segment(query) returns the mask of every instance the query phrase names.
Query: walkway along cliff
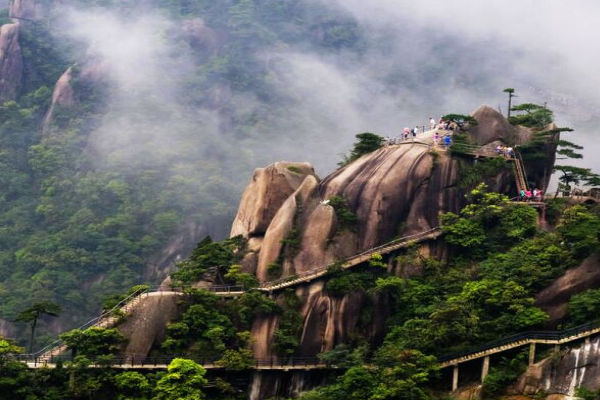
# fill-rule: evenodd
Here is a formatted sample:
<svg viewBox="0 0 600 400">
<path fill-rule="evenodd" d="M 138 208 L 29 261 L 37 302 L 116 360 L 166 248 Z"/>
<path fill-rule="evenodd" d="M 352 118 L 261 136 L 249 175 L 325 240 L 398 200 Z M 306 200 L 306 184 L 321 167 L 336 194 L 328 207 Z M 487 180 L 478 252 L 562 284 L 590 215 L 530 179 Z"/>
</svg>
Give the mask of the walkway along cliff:
<svg viewBox="0 0 600 400">
<path fill-rule="evenodd" d="M 462 169 L 487 157 L 498 157 L 488 150 L 502 143 L 524 143 L 532 136 L 529 130 L 511 125 L 495 110 L 484 105 L 473 114 L 479 124 L 469 129 L 469 143 L 457 154 L 433 146 L 427 133 L 417 141 L 383 147 L 354 161 L 322 180 L 316 176 L 310 164 L 281 162 L 256 170 L 242 197 L 231 231 L 231 237 L 242 235 L 246 240 L 242 263 L 243 271 L 255 275 L 262 285 L 258 288 L 280 301 L 287 291 L 292 291 L 301 301 L 300 312 L 302 323 L 299 345 L 289 360 L 305 360 L 291 367 L 273 351 L 274 336 L 280 322 L 278 316 L 263 316 L 255 320 L 252 329 L 254 358 L 262 371 L 254 372 L 250 391 L 253 399 L 292 395 L 294 391 L 308 388 L 320 382 L 319 375 L 305 370 L 323 367 L 314 357 L 350 340 L 358 334 L 375 344 L 382 340 L 387 314 L 385 296 L 356 291 L 341 295 L 327 291 L 327 275 L 333 265 L 343 269 L 368 263 L 374 253 L 381 255 L 389 273 L 409 277 L 421 274 L 421 270 L 404 266 L 396 257 L 408 247 L 417 246 L 422 255 L 440 260 L 447 260 L 452 251 L 441 238 L 439 215 L 448 211 L 457 212 L 465 205 L 465 194 L 473 187 L 463 182 Z M 131 340 L 120 361 L 133 364 L 135 357 L 144 361 L 154 344 L 163 339 L 166 325 L 177 317 L 177 291 L 160 289 L 153 293 L 143 293 L 135 303 L 121 305 L 132 315 L 119 327 Z M 536 184 L 545 189 L 554 161 L 552 152 L 544 161 L 542 171 L 528 169 L 527 175 L 518 162 L 508 159 L 497 172 L 482 178 L 491 190 L 514 197 L 528 180 L 537 179 Z M 45 362 L 65 351 L 58 342 L 54 347 L 45 350 L 37 361 Z M 270 372 L 274 365 L 262 365 L 261 359 L 294 371 L 289 374 Z M 213 289 L 220 296 L 235 296 L 243 290 L 229 288 Z M 117 323 L 108 317 L 91 323 L 112 326 Z M 368 322 L 360 319 L 367 309 L 376 310 Z M 454 365 L 451 360 L 444 365 Z"/>
<path fill-rule="evenodd" d="M 321 181 L 317 178 L 309 164 L 278 163 L 256 171 L 242 198 L 230 236 L 243 235 L 247 240 L 247 254 L 243 261 L 245 271 L 256 275 L 262 283 L 273 279 L 273 271 L 281 274 L 276 279 L 305 274 L 316 265 L 327 265 L 401 237 L 429 231 L 439 225 L 438 215 L 449 211 L 456 212 L 464 205 L 464 196 L 470 188 L 461 182 L 461 165 L 478 162 L 474 155 L 459 159 L 431 147 L 430 138 L 426 137 L 418 141 L 383 147 L 340 169 Z M 328 293 L 325 281 L 317 280 L 294 287 L 295 293 L 302 301 L 301 310 L 303 325 L 296 357 L 310 357 L 346 342 L 359 333 L 372 342 L 380 341 L 386 318 L 386 298 L 353 291 L 341 297 Z M 470 143 L 475 146 L 492 148 L 501 143 L 526 143 L 532 135 L 528 129 L 510 125 L 504 117 L 490 107 L 483 106 L 473 114 L 479 124 L 469 129 Z M 274 357 L 272 349 L 273 337 L 279 322 L 277 316 L 258 319 L 253 326 L 254 354 L 258 359 Z M 491 190 L 514 197 L 519 191 L 513 173 L 509 167 L 485 179 Z M 253 385 L 256 398 L 263 398 L 275 394 L 281 384 L 264 373 L 257 373 Z M 448 258 L 450 249 L 443 242 L 433 239 L 419 243 L 421 254 L 443 260 Z M 542 167 L 545 171 L 528 171 L 537 184 L 545 188 L 555 160 L 551 151 Z M 422 271 L 402 268 L 391 253 L 386 259 L 388 272 L 404 276 L 412 276 Z M 357 219 L 350 224 L 343 220 L 343 212 L 324 201 L 340 197 Z M 369 324 L 361 325 L 359 317 L 367 305 L 377 310 Z"/>
</svg>

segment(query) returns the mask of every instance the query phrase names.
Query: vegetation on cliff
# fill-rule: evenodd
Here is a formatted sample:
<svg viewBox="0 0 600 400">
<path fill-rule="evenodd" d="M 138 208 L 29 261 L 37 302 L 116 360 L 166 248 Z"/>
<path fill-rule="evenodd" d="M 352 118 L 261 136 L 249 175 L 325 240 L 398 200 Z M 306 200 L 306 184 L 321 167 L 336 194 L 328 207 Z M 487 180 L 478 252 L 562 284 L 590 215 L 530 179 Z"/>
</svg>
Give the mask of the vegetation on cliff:
<svg viewBox="0 0 600 400">
<path fill-rule="evenodd" d="M 260 0 L 197 2 L 180 0 L 153 2 L 153 10 L 177 22 L 166 32 L 153 33 L 176 45 L 170 50 L 166 61 L 175 63 L 182 53 L 189 57 L 191 71 L 183 77 L 161 76 L 173 87 L 183 87 L 178 95 L 184 107 L 174 110 L 163 96 L 144 96 L 141 102 L 129 97 L 124 103 L 115 100 L 115 82 L 92 82 L 83 70 L 89 60 L 84 43 L 68 38 L 61 18 L 53 18 L 51 23 L 22 23 L 20 38 L 25 68 L 19 97 L 0 105 L 0 273 L 0 319 L 14 321 L 20 311 L 37 301 L 52 301 L 63 306 L 62 325 L 72 326 L 95 313 L 106 294 L 120 293 L 143 280 L 147 263 L 179 232 L 200 228 L 225 236 L 242 185 L 252 165 L 261 162 L 262 152 L 252 153 L 254 143 L 265 141 L 265 123 L 286 114 L 290 100 L 270 83 L 271 76 L 256 54 L 273 46 L 310 42 L 312 47 L 334 51 L 356 47 L 359 37 L 356 25 L 343 16 L 317 4 L 289 0 L 274 2 Z M 57 105 L 45 133 L 41 132 L 52 101 L 52 88 L 69 66 L 73 66 L 71 85 L 74 93 L 73 106 Z M 109 9 L 126 19 L 139 12 L 140 2 L 81 0 L 74 2 L 89 10 L 93 6 L 99 15 Z M 133 114 L 134 125 L 118 126 L 114 143 L 100 151 L 92 145 L 92 133 L 112 121 L 131 120 Z M 218 135 L 205 134 L 205 116 L 198 109 L 213 110 L 217 107 L 227 115 L 227 131 Z M 195 19 L 207 21 L 206 34 L 215 42 L 208 47 L 185 39 L 187 23 Z M 257 97 L 265 105 L 258 112 L 230 104 Z M 47 321 L 42 318 L 38 331 L 42 334 L 38 342 L 49 340 Z M 232 94 L 228 104 L 215 104 L 218 91 Z M 181 152 L 164 143 L 167 136 L 169 143 L 184 143 Z M 102 71 L 102 62 L 92 66 L 92 75 Z M 133 132 L 141 133 L 140 140 L 128 141 Z M 231 153 L 230 148 L 247 149 Z M 2 23 L 9 22 L 4 11 Z M 278 139 L 283 133 L 275 128 Z"/>
</svg>

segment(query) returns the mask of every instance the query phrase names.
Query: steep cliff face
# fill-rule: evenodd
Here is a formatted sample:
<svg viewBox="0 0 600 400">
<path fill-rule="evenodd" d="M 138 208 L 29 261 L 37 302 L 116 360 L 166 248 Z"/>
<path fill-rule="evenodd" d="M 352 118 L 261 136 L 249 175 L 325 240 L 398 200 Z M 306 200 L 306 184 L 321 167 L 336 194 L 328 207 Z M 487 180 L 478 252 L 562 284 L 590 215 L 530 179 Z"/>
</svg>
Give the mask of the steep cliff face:
<svg viewBox="0 0 600 400">
<path fill-rule="evenodd" d="M 26 20 L 37 20 L 41 18 L 45 15 L 46 9 L 46 5 L 44 1 L 36 0 L 10 0 L 9 7 L 9 17 L 12 18 Z M 61 2 L 60 0 L 56 2 Z"/>
<path fill-rule="evenodd" d="M 118 329 L 129 338 L 127 345 L 123 352 L 124 355 L 135 357 L 136 356 L 146 356 L 154 345 L 161 343 L 164 339 L 167 325 L 180 315 L 179 299 L 180 295 L 170 292 L 163 293 L 159 292 L 151 295 L 139 303 L 131 315 L 127 318 L 125 322 L 119 325 Z"/>
<path fill-rule="evenodd" d="M 565 350 L 553 357 L 547 358 L 529 367 L 526 373 L 521 376 L 518 381 L 510 390 L 514 393 L 532 395 L 538 393 L 544 393 L 548 399 L 558 400 L 565 399 L 573 399 L 577 388 L 582 387 L 592 390 L 600 389 L 600 338 L 594 338 L 589 342 L 583 344 L 579 347 Z"/>
<path fill-rule="evenodd" d="M 593 254 L 578 266 L 567 270 L 562 276 L 558 278 L 550 285 L 536 296 L 536 305 L 549 314 L 552 324 L 555 325 L 565 317 L 569 300 L 574 295 L 589 289 L 597 288 L 600 284 L 600 259 L 598 254 Z"/>
<path fill-rule="evenodd" d="M 2 25 L 0 28 L 0 102 L 16 99 L 21 84 L 23 73 L 23 60 L 21 50 L 19 43 L 19 24 L 16 23 Z"/>
<path fill-rule="evenodd" d="M 464 202 L 464 190 L 460 185 L 459 161 L 432 147 L 431 139 L 425 138 L 418 141 L 383 147 L 355 161 L 320 181 L 311 173 L 293 174 L 294 181 L 282 162 L 256 171 L 251 183 L 245 191 L 231 232 L 232 236 L 241 234 L 248 239 L 248 254 L 244 260 L 246 271 L 254 273 L 262 282 L 274 279 L 269 274 L 270 265 L 279 264 L 284 277 L 327 265 L 396 238 L 429 230 L 439 225 L 439 213 L 458 211 Z M 348 340 L 358 330 L 358 319 L 367 299 L 363 293 L 352 293 L 339 298 L 328 294 L 323 280 L 295 287 L 296 294 L 302 301 L 303 328 L 297 355 L 313 356 Z M 512 143 L 528 139 L 518 136 L 529 134 L 511 126 L 501 114 L 484 105 L 473 114 L 480 124 L 470 133 L 472 141 L 479 144 Z M 262 318 L 253 327 L 255 357 L 272 357 L 271 347 L 278 322 L 276 318 Z M 356 223 L 351 227 L 339 218 L 335 208 L 325 201 L 335 196 L 343 198 L 349 208 L 356 216 Z M 501 173 L 488 181 L 493 190 L 509 193 L 516 191 L 511 174 Z M 438 258 L 444 258 L 447 248 L 439 242 L 422 243 L 422 251 Z M 386 312 L 380 312 L 365 334 L 374 340 L 381 334 Z M 378 310 L 385 310 L 385 299 L 371 298 Z M 291 240 L 296 242 L 293 249 L 288 244 Z M 390 261 L 390 270 L 394 271 L 394 262 Z M 307 164 L 303 172 L 312 170 Z"/>
</svg>

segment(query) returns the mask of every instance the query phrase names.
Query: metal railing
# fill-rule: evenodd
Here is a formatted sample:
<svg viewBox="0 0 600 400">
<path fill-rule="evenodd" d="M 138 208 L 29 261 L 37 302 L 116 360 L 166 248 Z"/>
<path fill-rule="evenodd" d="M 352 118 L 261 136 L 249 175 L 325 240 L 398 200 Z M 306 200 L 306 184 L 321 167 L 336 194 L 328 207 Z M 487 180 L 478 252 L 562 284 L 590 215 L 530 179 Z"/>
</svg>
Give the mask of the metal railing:
<svg viewBox="0 0 600 400">
<path fill-rule="evenodd" d="M 223 362 L 218 361 L 221 359 L 214 357 L 195 357 L 183 354 L 178 354 L 174 355 L 170 355 L 151 357 L 133 356 L 115 356 L 98 361 L 91 357 L 91 362 L 90 366 L 98 368 L 105 367 L 113 368 L 117 367 L 132 368 L 166 368 L 174 359 L 179 358 L 189 359 L 206 368 L 224 368 Z M 271 358 L 262 358 L 249 360 L 247 364 L 249 369 L 268 369 L 302 367 L 335 368 L 335 364 L 331 364 L 316 357 L 295 357 L 281 358 L 273 357 Z M 74 358 L 70 355 L 63 355 L 53 356 L 47 359 L 34 358 L 30 355 L 16 355 L 14 359 L 27 364 L 32 367 L 53 366 L 57 364 L 63 364 L 67 362 L 73 362 Z"/>
<path fill-rule="evenodd" d="M 126 306 L 130 301 L 144 293 L 150 289 L 148 288 L 140 288 L 125 298 L 118 302 L 115 306 L 108 310 L 102 312 L 99 316 L 92 319 L 88 321 L 74 329 L 84 330 L 89 328 L 97 324 L 102 320 L 109 317 L 114 316 L 115 312 Z M 57 340 L 49 344 L 31 355 L 37 358 L 58 348 L 62 346 L 64 343 L 61 339 L 57 339 Z"/>
<path fill-rule="evenodd" d="M 118 317 L 118 312 L 127 312 L 129 308 L 134 305 L 134 301 L 138 301 L 152 293 L 183 293 L 192 287 L 174 287 L 157 286 L 153 287 L 142 287 L 129 295 L 120 301 L 110 309 L 104 311 L 98 316 L 73 329 L 84 330 L 94 326 L 100 325 L 101 323 L 110 319 Z M 208 291 L 212 293 L 227 294 L 244 292 L 246 288 L 242 285 L 216 285 L 200 289 Z M 58 350 L 65 343 L 60 339 L 58 339 L 31 355 L 28 354 L 23 356 L 30 356 L 36 359 L 53 356 L 52 352 Z"/>
<path fill-rule="evenodd" d="M 511 160 L 515 157 L 509 157 L 505 156 L 502 152 L 498 152 L 494 147 L 489 145 L 483 146 L 473 145 L 465 143 L 454 143 L 450 145 L 450 149 L 457 152 L 461 153 L 479 155 L 490 157 L 502 157 Z"/>
<path fill-rule="evenodd" d="M 595 321 L 564 330 L 558 331 L 528 331 L 508 336 L 454 353 L 438 357 L 438 361 L 443 362 L 447 362 L 489 351 L 505 346 L 513 344 L 517 345 L 520 343 L 525 344 L 537 341 L 564 342 L 564 343 L 581 338 L 583 334 L 588 333 L 592 334 L 595 330 L 600 329 L 600 320 Z"/>
<path fill-rule="evenodd" d="M 272 281 L 264 282 L 260 287 L 261 290 L 272 290 L 286 284 L 289 286 L 293 283 L 300 281 L 304 281 L 324 275 L 332 268 L 341 264 L 343 268 L 349 264 L 353 266 L 355 261 L 366 257 L 370 257 L 375 254 L 385 254 L 383 250 L 393 250 L 399 245 L 425 238 L 434 233 L 441 232 L 441 227 L 436 227 L 426 231 L 393 240 L 382 245 L 357 254 L 342 261 L 311 269 L 301 273 L 278 279 Z"/>
<path fill-rule="evenodd" d="M 506 350 L 537 342 L 547 342 L 551 344 L 567 343 L 591 335 L 600 331 L 600 320 L 598 320 L 561 331 L 528 331 L 508 336 L 458 352 L 438 357 L 438 361 L 446 366 L 452 365 L 454 361 L 458 363 L 481 357 L 487 352 L 507 346 Z M 197 357 L 181 354 L 154 357 L 130 356 L 116 356 L 99 362 L 92 359 L 91 367 L 154 368 L 164 368 L 176 358 L 183 358 L 190 359 L 207 368 L 221 368 L 225 367 L 214 357 Z M 297 357 L 281 358 L 273 357 L 253 359 L 248 364 L 248 368 L 253 369 L 317 368 L 337 368 L 335 364 L 324 361 L 316 357 Z M 73 361 L 73 357 L 69 355 L 52 355 L 46 358 L 39 357 L 34 354 L 13 355 L 13 359 L 26 363 L 31 367 L 51 366 L 61 363 Z"/>
</svg>

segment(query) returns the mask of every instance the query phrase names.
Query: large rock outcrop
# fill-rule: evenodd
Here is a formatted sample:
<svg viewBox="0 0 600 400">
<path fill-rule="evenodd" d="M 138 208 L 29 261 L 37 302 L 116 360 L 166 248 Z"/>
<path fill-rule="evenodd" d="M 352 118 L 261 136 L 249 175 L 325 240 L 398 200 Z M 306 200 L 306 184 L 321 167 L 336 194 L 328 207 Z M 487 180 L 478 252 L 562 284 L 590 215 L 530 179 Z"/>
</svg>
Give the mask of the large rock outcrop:
<svg viewBox="0 0 600 400">
<path fill-rule="evenodd" d="M 262 282 L 274 279 L 269 270 L 275 264 L 285 277 L 328 265 L 396 238 L 426 231 L 438 226 L 440 213 L 459 210 L 464 202 L 465 188 L 460 185 L 459 163 L 469 163 L 468 159 L 459 161 L 432 147 L 430 141 L 425 140 L 383 147 L 338 170 L 320 182 L 312 173 L 311 165 L 303 164 L 302 173 L 290 172 L 288 163 L 278 163 L 256 171 L 250 184 L 244 193 L 231 234 L 245 236 L 248 240 L 248 253 L 244 261 L 246 271 L 254 273 Z M 365 294 L 353 293 L 339 297 L 328 294 L 323 280 L 295 287 L 296 294 L 302 301 L 303 330 L 297 355 L 313 356 L 348 340 L 359 328 L 358 317 L 367 300 Z M 474 113 L 480 124 L 470 133 L 472 142 L 484 145 L 500 142 L 511 143 L 526 140 L 525 133 L 510 125 L 501 114 L 485 105 Z M 277 317 L 259 319 L 253 326 L 255 355 L 261 358 L 274 356 L 270 349 L 278 323 Z M 356 222 L 350 228 L 345 221 L 339 220 L 338 212 L 326 201 L 334 197 L 341 198 L 356 216 Z M 516 192 L 511 174 L 503 172 L 489 180 L 492 190 L 508 193 Z M 445 246 L 434 241 L 422 244 L 421 252 L 443 259 L 449 250 Z M 375 340 L 382 332 L 385 316 L 383 311 L 363 334 Z M 397 273 L 414 274 L 420 271 L 403 271 L 391 257 L 389 270 Z M 369 298 L 381 311 L 385 309 L 385 299 Z"/>
<path fill-rule="evenodd" d="M 26 21 L 29 20 L 38 20 L 44 17 L 46 13 L 46 8 L 45 4 L 41 1 L 37 0 L 10 0 L 9 7 L 9 17 Z M 60 0 L 53 0 L 56 2 L 60 2 Z"/>
<path fill-rule="evenodd" d="M 21 84 L 23 73 L 23 59 L 21 49 L 19 42 L 19 24 L 16 23 L 2 25 L 0 28 L 0 103 L 9 100 L 15 100 L 18 94 Z"/>
<path fill-rule="evenodd" d="M 515 385 L 511 387 L 509 391 L 516 394 L 535 395 L 543 394 L 545 399 L 561 400 L 573 399 L 577 388 L 583 387 L 594 391 L 600 389 L 600 338 L 594 338 L 589 342 L 583 344 L 579 347 L 564 350 L 529 367 L 527 371 L 520 377 Z"/>
<path fill-rule="evenodd" d="M 180 308 L 178 304 L 180 297 L 178 293 L 168 292 L 156 292 L 142 299 L 123 323 L 119 324 L 118 328 L 129 340 L 123 355 L 134 357 L 146 357 L 153 346 L 162 342 L 165 338 L 167 325 L 174 320 L 180 315 Z"/>
<path fill-rule="evenodd" d="M 536 305 L 549 314 L 552 324 L 555 325 L 565 317 L 568 303 L 571 297 L 576 294 L 589 289 L 600 287 L 600 255 L 594 254 L 585 260 L 578 266 L 569 269 L 545 289 L 536 295 Z"/>
<path fill-rule="evenodd" d="M 290 195 L 295 192 L 309 174 L 315 173 L 311 165 L 307 163 L 293 163 L 279 162 L 264 168 L 255 169 L 250 185 L 244 191 L 237 214 L 232 225 L 231 236 L 243 235 L 246 239 L 263 236 L 276 213 Z"/>
<path fill-rule="evenodd" d="M 78 105 L 80 95 L 73 84 L 74 80 L 78 80 L 80 84 L 93 86 L 98 84 L 106 77 L 106 66 L 102 63 L 90 64 L 81 67 L 71 66 L 63 73 L 54 86 L 51 105 L 46 113 L 42 127 L 42 136 L 47 139 L 50 135 L 50 130 L 53 123 L 59 110 L 68 110 Z"/>
</svg>

